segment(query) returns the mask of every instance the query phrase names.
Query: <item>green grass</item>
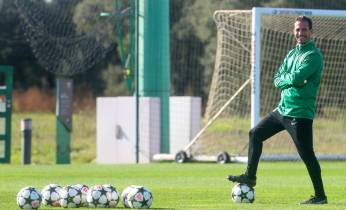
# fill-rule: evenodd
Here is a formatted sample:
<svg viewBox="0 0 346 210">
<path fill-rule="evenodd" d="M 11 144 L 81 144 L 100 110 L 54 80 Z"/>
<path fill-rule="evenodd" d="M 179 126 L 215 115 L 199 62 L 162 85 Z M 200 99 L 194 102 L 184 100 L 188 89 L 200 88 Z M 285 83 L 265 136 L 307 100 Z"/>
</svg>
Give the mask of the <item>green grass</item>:
<svg viewBox="0 0 346 210">
<path fill-rule="evenodd" d="M 56 138 L 55 134 L 56 118 L 54 113 L 13 113 L 12 118 L 12 148 L 11 163 L 17 164 L 21 162 L 21 142 L 20 121 L 25 118 L 31 118 L 33 123 L 32 144 L 32 164 L 55 164 Z M 226 151 L 230 153 L 241 153 L 246 156 L 248 137 L 248 131 L 250 127 L 250 120 L 247 118 L 240 118 L 234 117 L 232 118 L 220 118 L 213 123 L 200 138 L 197 142 L 198 150 L 205 154 L 216 154 L 222 151 Z M 94 111 L 89 112 L 75 112 L 73 116 L 73 127 L 71 145 L 71 163 L 94 163 L 96 156 L 96 115 Z M 346 152 L 346 133 L 345 129 L 346 125 L 346 120 L 341 118 L 338 120 L 326 119 L 316 119 L 314 122 L 314 148 L 317 153 L 338 154 Z M 266 153 L 297 153 L 291 139 L 285 131 L 265 142 L 263 152 Z"/>
<path fill-rule="evenodd" d="M 12 210 L 19 209 L 15 202 L 16 194 L 22 187 L 31 185 L 41 189 L 49 183 L 57 183 L 61 185 L 83 183 L 89 186 L 100 183 L 111 183 L 120 191 L 130 184 L 144 185 L 150 188 L 154 196 L 153 209 L 224 209 L 252 210 L 309 209 L 313 210 L 320 209 L 332 209 L 339 210 L 346 209 L 346 169 L 346 162 L 321 162 L 323 177 L 329 201 L 329 205 L 313 206 L 303 206 L 296 204 L 312 195 L 312 186 L 304 165 L 300 162 L 260 162 L 258 176 L 258 183 L 256 187 L 256 201 L 252 204 L 234 204 L 230 198 L 230 190 L 233 185 L 225 180 L 226 175 L 241 173 L 245 168 L 245 164 L 228 164 L 224 165 L 201 163 L 194 164 L 190 163 L 186 164 L 166 163 L 122 165 L 73 164 L 69 165 L 33 165 L 29 166 L 15 165 L 0 165 L 0 210 Z M 44 207 L 40 209 L 60 209 Z"/>
<path fill-rule="evenodd" d="M 21 138 L 20 123 L 22 119 L 28 118 L 32 119 L 32 156 L 31 161 L 35 164 L 51 164 L 55 163 L 56 143 L 56 118 L 55 113 L 14 113 L 12 116 L 12 134 L 11 163 L 17 164 L 21 162 Z M 96 156 L 96 119 L 95 112 L 88 113 L 84 112 L 78 113 L 76 112 L 73 117 L 73 127 L 71 139 L 71 158 L 73 163 L 89 163 L 94 161 Z"/>
<path fill-rule="evenodd" d="M 211 164 L 187 164 L 163 163 L 132 165 L 98 165 L 94 163 L 96 146 L 96 117 L 94 112 L 90 113 L 78 113 L 73 116 L 73 123 L 71 165 L 55 165 L 55 113 L 14 113 L 12 117 L 12 150 L 11 161 L 12 165 L 0 164 L 0 210 L 8 210 L 19 209 L 15 203 L 15 195 L 22 187 L 31 185 L 41 189 L 49 183 L 57 183 L 61 185 L 80 183 L 91 185 L 102 183 L 112 183 L 120 191 L 130 184 L 145 185 L 152 190 L 154 197 L 153 209 L 226 209 L 252 210 L 309 209 L 332 209 L 341 210 L 346 209 L 346 162 L 321 162 L 323 177 L 329 201 L 329 205 L 319 206 L 299 206 L 297 203 L 308 198 L 312 193 L 312 186 L 303 162 L 278 162 L 274 163 L 262 162 L 259 167 L 258 178 L 258 184 L 256 188 L 256 200 L 254 204 L 234 204 L 230 198 L 230 192 L 232 185 L 225 180 L 226 174 L 239 174 L 247 167 L 243 164 L 229 164 L 225 165 Z M 247 141 L 248 123 L 247 119 L 221 119 L 209 128 L 205 145 L 202 139 L 198 141 L 208 149 L 218 146 L 214 151 L 220 151 L 219 149 L 231 150 L 237 147 L 242 147 Z M 346 120 L 337 122 L 330 119 L 319 119 L 315 121 L 314 144 L 318 151 L 330 151 L 336 153 L 345 153 L 346 149 L 345 133 Z M 19 165 L 21 161 L 21 143 L 20 120 L 28 117 L 33 120 L 32 151 L 32 166 Z M 291 144 L 289 137 L 279 134 L 277 138 L 269 141 L 264 146 L 264 152 L 275 151 L 282 148 L 286 148 L 287 142 Z M 276 147 L 269 144 L 279 142 Z M 43 209 L 58 209 L 44 207 Z M 297 152 L 293 148 L 292 152 Z"/>
</svg>

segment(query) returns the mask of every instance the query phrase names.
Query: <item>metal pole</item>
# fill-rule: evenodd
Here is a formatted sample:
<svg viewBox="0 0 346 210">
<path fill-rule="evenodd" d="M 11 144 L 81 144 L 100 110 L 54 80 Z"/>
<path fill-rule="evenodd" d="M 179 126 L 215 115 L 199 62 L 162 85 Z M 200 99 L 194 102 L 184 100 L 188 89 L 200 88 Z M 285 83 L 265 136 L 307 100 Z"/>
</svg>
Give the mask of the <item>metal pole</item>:
<svg viewBox="0 0 346 210">
<path fill-rule="evenodd" d="M 30 164 L 31 162 L 31 151 L 32 133 L 32 120 L 30 119 L 23 119 L 21 122 L 22 140 L 22 164 Z"/>
<path fill-rule="evenodd" d="M 140 133 L 139 124 L 139 96 L 140 98 L 139 91 L 139 0 L 136 0 L 135 8 L 135 12 L 136 16 L 135 15 L 136 21 L 136 47 L 135 51 L 136 53 L 136 67 L 135 65 L 136 71 L 136 81 L 135 86 L 136 104 L 136 148 L 136 163 L 139 163 L 139 143 L 140 139 L 139 131 Z"/>
<path fill-rule="evenodd" d="M 156 1 L 148 0 L 141 0 L 139 3 L 139 42 L 139 71 L 140 77 L 139 86 L 140 96 L 147 97 L 158 97 L 160 100 L 160 153 L 170 153 L 169 132 L 169 107 L 170 85 L 170 68 L 169 33 L 169 0 L 160 0 Z"/>
</svg>

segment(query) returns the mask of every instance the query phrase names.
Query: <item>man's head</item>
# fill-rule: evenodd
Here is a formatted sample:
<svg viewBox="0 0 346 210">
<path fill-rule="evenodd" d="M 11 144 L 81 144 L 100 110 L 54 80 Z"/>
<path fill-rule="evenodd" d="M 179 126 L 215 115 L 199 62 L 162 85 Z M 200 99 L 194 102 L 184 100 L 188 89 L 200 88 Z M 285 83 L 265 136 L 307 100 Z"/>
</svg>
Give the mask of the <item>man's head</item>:
<svg viewBox="0 0 346 210">
<path fill-rule="evenodd" d="M 297 43 L 300 44 L 304 43 L 310 40 L 311 39 L 312 31 L 312 23 L 311 19 L 305 16 L 298 16 L 296 19 L 294 27 L 294 32 Z"/>
</svg>

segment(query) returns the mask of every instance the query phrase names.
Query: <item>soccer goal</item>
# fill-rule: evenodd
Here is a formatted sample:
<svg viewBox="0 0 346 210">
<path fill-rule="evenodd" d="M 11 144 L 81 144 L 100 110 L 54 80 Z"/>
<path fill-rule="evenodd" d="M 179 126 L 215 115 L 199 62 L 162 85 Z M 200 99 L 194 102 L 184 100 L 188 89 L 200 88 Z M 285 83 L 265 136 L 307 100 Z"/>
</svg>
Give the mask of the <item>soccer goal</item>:
<svg viewBox="0 0 346 210">
<path fill-rule="evenodd" d="M 254 8 L 250 10 L 222 10 L 214 12 L 214 19 L 217 26 L 217 48 L 215 66 L 210 92 L 205 115 L 206 121 L 214 120 L 213 117 L 250 77 L 251 81 L 236 98 L 219 116 L 218 120 L 229 124 L 230 128 L 227 132 L 231 135 L 226 135 L 219 139 L 207 140 L 219 145 L 232 153 L 246 155 L 248 136 L 244 131 L 244 126 L 248 129 L 256 125 L 263 116 L 275 108 L 280 98 L 280 91 L 273 86 L 273 75 L 279 67 L 288 51 L 296 46 L 293 31 L 295 17 L 302 15 L 310 17 L 313 22 L 313 38 L 323 54 L 325 59 L 324 70 L 317 102 L 317 115 L 314 124 L 314 147 L 319 159 L 345 159 L 346 155 L 346 133 L 343 132 L 346 122 L 346 11 L 338 10 L 296 9 L 270 8 Z M 285 131 L 265 142 L 262 159 L 299 159 L 291 139 Z"/>
</svg>

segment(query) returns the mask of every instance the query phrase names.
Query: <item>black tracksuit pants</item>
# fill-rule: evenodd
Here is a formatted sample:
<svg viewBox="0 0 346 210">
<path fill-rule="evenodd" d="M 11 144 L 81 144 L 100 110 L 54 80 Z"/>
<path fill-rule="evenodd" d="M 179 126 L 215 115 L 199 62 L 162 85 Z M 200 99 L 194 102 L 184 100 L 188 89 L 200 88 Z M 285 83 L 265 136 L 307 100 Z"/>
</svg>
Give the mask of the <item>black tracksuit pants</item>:
<svg viewBox="0 0 346 210">
<path fill-rule="evenodd" d="M 299 154 L 306 166 L 309 174 L 312 181 L 316 196 L 325 196 L 323 184 L 321 176 L 321 171 L 319 163 L 315 155 L 313 148 L 313 133 L 312 128 L 313 120 L 302 118 L 295 118 L 283 116 L 276 110 L 267 115 L 266 117 L 259 122 L 259 124 L 250 130 L 249 135 L 248 164 L 246 174 L 250 177 L 255 177 L 260 157 L 262 152 L 263 142 L 275 134 L 283 130 L 287 130 L 293 140 Z"/>
</svg>

